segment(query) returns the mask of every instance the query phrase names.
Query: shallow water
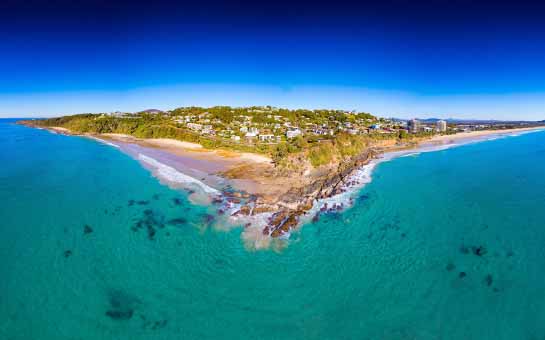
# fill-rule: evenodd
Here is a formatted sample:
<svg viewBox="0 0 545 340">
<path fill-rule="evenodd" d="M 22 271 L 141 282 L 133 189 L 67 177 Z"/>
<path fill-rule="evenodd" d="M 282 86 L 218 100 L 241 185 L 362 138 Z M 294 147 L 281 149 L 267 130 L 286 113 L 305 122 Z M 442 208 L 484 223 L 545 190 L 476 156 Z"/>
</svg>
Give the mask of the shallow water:
<svg viewBox="0 0 545 340">
<path fill-rule="evenodd" d="M 207 207 L 191 204 L 186 193 L 165 187 L 134 159 L 112 147 L 90 139 L 57 135 L 0 121 L 0 231 L 0 338 L 7 339 L 540 339 L 545 337 L 545 246 L 545 132 L 540 132 L 399 158 L 378 164 L 373 173 L 373 181 L 359 192 L 353 208 L 344 212 L 322 216 L 319 222 L 305 225 L 282 251 L 247 252 L 241 239 L 241 229 L 216 230 Z"/>
</svg>

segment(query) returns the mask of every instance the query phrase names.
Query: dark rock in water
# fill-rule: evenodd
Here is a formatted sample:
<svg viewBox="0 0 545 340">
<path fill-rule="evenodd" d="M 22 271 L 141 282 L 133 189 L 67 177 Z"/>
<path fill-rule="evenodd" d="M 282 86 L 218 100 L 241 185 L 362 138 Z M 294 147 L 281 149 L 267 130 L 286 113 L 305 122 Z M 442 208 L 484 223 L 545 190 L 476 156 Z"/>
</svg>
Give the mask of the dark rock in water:
<svg viewBox="0 0 545 340">
<path fill-rule="evenodd" d="M 204 222 L 207 224 L 209 224 L 213 222 L 215 218 L 214 216 L 209 214 L 205 214 L 204 217 Z"/>
<path fill-rule="evenodd" d="M 358 195 L 357 200 L 361 202 L 365 201 L 370 197 L 366 194 L 364 194 L 359 196 Z"/>
<path fill-rule="evenodd" d="M 179 198 L 173 198 L 172 200 L 175 205 L 182 205 L 182 200 Z"/>
<path fill-rule="evenodd" d="M 134 311 L 132 310 L 121 311 L 117 310 L 108 310 L 106 313 L 106 315 L 115 320 L 128 320 L 128 319 L 132 318 Z"/>
<path fill-rule="evenodd" d="M 149 204 L 149 201 L 145 200 L 142 200 L 135 202 L 139 205 L 145 205 Z"/>
<path fill-rule="evenodd" d="M 487 252 L 486 248 L 483 246 L 475 247 L 475 246 L 471 248 L 474 255 L 479 256 L 479 257 L 485 255 Z"/>
<path fill-rule="evenodd" d="M 446 270 L 450 272 L 451 271 L 452 271 L 457 267 L 452 263 L 448 263 L 446 267 Z"/>
<path fill-rule="evenodd" d="M 148 239 L 153 240 L 156 234 L 156 228 L 163 229 L 165 226 L 164 220 L 164 216 L 156 214 L 153 210 L 149 209 L 145 209 L 143 213 L 143 218 L 138 221 L 133 227 L 132 229 L 135 231 L 139 229 L 146 228 L 148 236 Z"/>
<path fill-rule="evenodd" d="M 155 200 L 157 200 L 161 197 L 160 196 L 159 194 L 155 194 L 151 197 Z"/>
<path fill-rule="evenodd" d="M 132 200 L 132 199 L 128 201 L 128 206 L 133 206 L 135 204 L 135 200 Z"/>
<path fill-rule="evenodd" d="M 460 252 L 463 254 L 469 254 L 469 248 L 466 246 L 462 245 L 461 247 L 460 245 Z"/>
<path fill-rule="evenodd" d="M 491 274 L 489 274 L 485 277 L 484 282 L 487 286 L 491 286 L 493 282 L 493 278 Z"/>
<path fill-rule="evenodd" d="M 155 228 L 151 227 L 153 226 L 148 225 L 147 227 L 148 239 L 150 240 L 154 240 L 154 239 L 156 232 Z"/>
<path fill-rule="evenodd" d="M 168 321 L 166 320 L 161 320 L 159 321 L 155 321 L 152 327 L 152 330 L 155 330 L 163 328 L 166 326 Z"/>
<path fill-rule="evenodd" d="M 467 276 L 468 275 L 464 272 L 460 272 L 458 276 L 460 277 L 458 278 L 463 278 Z"/>
<path fill-rule="evenodd" d="M 168 221 L 167 220 L 167 224 L 173 225 L 177 225 L 177 226 L 186 224 L 187 222 L 187 220 L 183 218 L 175 218 Z"/>
<path fill-rule="evenodd" d="M 66 250 L 64 253 L 64 257 L 67 258 L 71 256 L 73 254 L 71 250 Z"/>
<path fill-rule="evenodd" d="M 93 232 L 93 230 L 89 225 L 85 225 L 84 228 L 84 234 L 89 234 Z"/>
<path fill-rule="evenodd" d="M 132 297 L 125 293 L 119 290 L 114 290 L 109 293 L 108 299 L 109 299 L 110 308 L 106 311 L 105 315 L 117 321 L 127 320 L 132 318 L 135 309 L 139 303 L 138 299 Z"/>
</svg>

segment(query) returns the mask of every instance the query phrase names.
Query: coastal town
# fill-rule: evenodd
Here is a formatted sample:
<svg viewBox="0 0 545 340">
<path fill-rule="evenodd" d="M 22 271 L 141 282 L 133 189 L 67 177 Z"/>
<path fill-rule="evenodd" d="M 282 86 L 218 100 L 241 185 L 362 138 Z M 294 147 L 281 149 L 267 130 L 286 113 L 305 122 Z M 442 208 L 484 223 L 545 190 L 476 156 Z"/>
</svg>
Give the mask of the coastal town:
<svg viewBox="0 0 545 340">
<path fill-rule="evenodd" d="M 365 112 L 338 110 L 307 110 L 303 109 L 291 110 L 270 106 L 236 107 L 220 106 L 210 108 L 194 107 L 183 107 L 168 111 L 152 109 L 134 113 L 115 112 L 98 116 L 96 119 L 116 118 L 121 119 L 146 119 L 170 124 L 174 127 L 205 139 L 220 140 L 228 143 L 254 145 L 259 144 L 273 145 L 284 142 L 292 142 L 298 138 L 303 137 L 310 142 L 316 142 L 334 139 L 338 134 L 384 136 L 392 135 L 401 136 L 405 134 L 426 136 L 436 134 L 450 134 L 491 129 L 503 129 L 528 126 L 522 122 L 517 124 L 496 122 L 470 122 L 450 121 L 439 119 L 429 119 L 423 120 L 413 119 L 407 120 L 392 118 L 381 118 Z"/>
</svg>

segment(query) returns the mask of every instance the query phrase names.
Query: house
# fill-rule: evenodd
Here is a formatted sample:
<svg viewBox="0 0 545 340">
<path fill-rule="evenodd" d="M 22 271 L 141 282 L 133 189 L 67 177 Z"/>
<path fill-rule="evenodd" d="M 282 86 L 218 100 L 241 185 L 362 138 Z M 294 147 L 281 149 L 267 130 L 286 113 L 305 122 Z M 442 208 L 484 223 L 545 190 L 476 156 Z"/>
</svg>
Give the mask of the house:
<svg viewBox="0 0 545 340">
<path fill-rule="evenodd" d="M 201 134 L 214 135 L 215 135 L 215 131 L 212 126 L 213 125 L 204 125 L 201 131 Z"/>
<path fill-rule="evenodd" d="M 251 140 L 256 138 L 258 134 L 254 131 L 248 131 L 245 135 L 245 137 L 246 139 Z"/>
<path fill-rule="evenodd" d="M 356 129 L 347 129 L 347 132 L 352 135 L 356 135 L 360 132 Z"/>
<path fill-rule="evenodd" d="M 296 128 L 289 130 L 286 132 L 286 136 L 288 139 L 297 137 L 298 136 L 302 135 L 302 131 L 300 129 Z"/>
<path fill-rule="evenodd" d="M 258 136 L 259 141 L 264 142 L 274 142 L 276 139 L 274 135 L 272 134 L 262 134 Z"/>
<path fill-rule="evenodd" d="M 189 128 L 192 130 L 196 131 L 200 131 L 202 129 L 202 125 L 201 124 L 193 123 L 188 123 L 187 126 Z"/>
</svg>

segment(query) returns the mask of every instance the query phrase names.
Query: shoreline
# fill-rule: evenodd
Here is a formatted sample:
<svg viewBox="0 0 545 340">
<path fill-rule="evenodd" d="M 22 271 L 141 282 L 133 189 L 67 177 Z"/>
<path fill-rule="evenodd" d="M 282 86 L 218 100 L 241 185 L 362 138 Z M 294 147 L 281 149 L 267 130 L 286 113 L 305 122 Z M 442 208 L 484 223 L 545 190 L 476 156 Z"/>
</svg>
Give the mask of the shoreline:
<svg viewBox="0 0 545 340">
<path fill-rule="evenodd" d="M 453 143 L 460 140 L 477 140 L 493 135 L 501 136 L 507 134 L 544 130 L 545 126 L 537 126 L 539 127 L 515 128 L 511 129 L 489 130 L 483 130 L 467 132 L 462 132 L 450 135 L 438 135 L 431 138 L 430 143 Z"/>
<path fill-rule="evenodd" d="M 293 173 L 288 176 L 275 174 L 271 159 L 261 155 L 240 153 L 221 150 L 208 150 L 197 144 L 168 139 L 142 139 L 120 134 L 75 134 L 64 128 L 45 128 L 56 133 L 89 137 L 105 144 L 118 148 L 138 161 L 162 182 L 176 189 L 186 190 L 192 203 L 208 205 L 226 218 L 230 225 L 244 227 L 241 237 L 248 249 L 281 248 L 292 232 L 305 223 L 318 220 L 321 214 L 345 210 L 353 205 L 355 194 L 371 180 L 373 170 L 379 163 L 414 153 L 434 151 L 474 142 L 489 140 L 495 137 L 545 130 L 544 125 L 540 127 L 477 131 L 431 137 L 410 145 L 389 144 L 385 146 L 373 146 L 346 164 L 324 171 Z M 232 177 L 229 172 L 234 170 L 237 176 Z"/>
</svg>

